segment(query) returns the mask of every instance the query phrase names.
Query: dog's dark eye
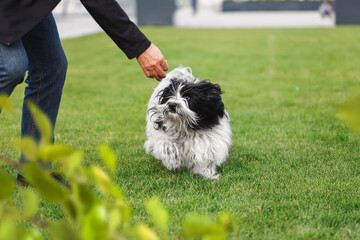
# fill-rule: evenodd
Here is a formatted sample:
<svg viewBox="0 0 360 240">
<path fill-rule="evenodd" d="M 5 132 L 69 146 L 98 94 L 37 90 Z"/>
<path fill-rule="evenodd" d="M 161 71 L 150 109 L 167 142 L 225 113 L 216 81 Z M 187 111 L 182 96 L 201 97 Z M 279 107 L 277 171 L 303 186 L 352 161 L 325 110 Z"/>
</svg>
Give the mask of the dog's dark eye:
<svg viewBox="0 0 360 240">
<path fill-rule="evenodd" d="M 190 101 L 190 96 L 189 96 L 185 95 L 187 96 L 183 96 L 184 99 L 188 101 L 189 99 Z"/>
</svg>

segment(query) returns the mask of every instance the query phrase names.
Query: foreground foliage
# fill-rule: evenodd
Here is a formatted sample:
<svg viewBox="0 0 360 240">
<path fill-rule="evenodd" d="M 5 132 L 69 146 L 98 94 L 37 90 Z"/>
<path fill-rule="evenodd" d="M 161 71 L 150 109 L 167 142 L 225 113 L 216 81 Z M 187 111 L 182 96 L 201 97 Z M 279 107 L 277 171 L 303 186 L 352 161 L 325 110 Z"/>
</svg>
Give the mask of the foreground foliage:
<svg viewBox="0 0 360 240">
<path fill-rule="evenodd" d="M 153 223 L 153 228 L 143 223 L 131 223 L 131 208 L 127 203 L 121 191 L 111 180 L 111 176 L 115 176 L 116 154 L 106 145 L 99 146 L 98 152 L 109 174 L 101 167 L 94 165 L 87 167 L 82 166 L 84 153 L 65 145 L 51 143 L 52 135 L 52 126 L 46 115 L 32 103 L 28 102 L 27 104 L 41 133 L 42 138 L 39 144 L 30 138 L 23 138 L 13 144 L 31 163 L 21 166 L 10 160 L 0 156 L 1 160 L 21 171 L 32 187 L 28 187 L 20 189 L 21 202 L 20 206 L 11 202 L 11 197 L 15 189 L 15 184 L 11 176 L 0 169 L 0 181 L 2 186 L 0 190 L 0 239 L 20 239 L 33 240 L 44 239 L 40 229 L 47 231 L 53 239 L 82 239 L 86 240 L 111 239 L 141 239 L 145 240 L 168 239 L 169 218 L 167 210 L 163 207 L 158 198 L 153 198 L 145 201 L 144 205 Z M 231 215 L 227 213 L 220 213 L 215 221 L 208 216 L 195 214 L 185 218 L 180 235 L 184 237 L 194 237 L 209 240 L 217 240 L 226 239 L 228 232 L 232 228 Z M 65 218 L 54 222 L 38 217 L 37 212 L 41 201 L 45 201 L 59 204 L 66 213 Z M 69 182 L 71 189 L 67 188 L 51 177 L 51 171 L 61 172 Z M 11 114 L 11 104 L 7 96 L 0 96 L 0 108 Z M 39 162 L 52 162 L 54 167 L 52 171 L 41 169 Z"/>
</svg>

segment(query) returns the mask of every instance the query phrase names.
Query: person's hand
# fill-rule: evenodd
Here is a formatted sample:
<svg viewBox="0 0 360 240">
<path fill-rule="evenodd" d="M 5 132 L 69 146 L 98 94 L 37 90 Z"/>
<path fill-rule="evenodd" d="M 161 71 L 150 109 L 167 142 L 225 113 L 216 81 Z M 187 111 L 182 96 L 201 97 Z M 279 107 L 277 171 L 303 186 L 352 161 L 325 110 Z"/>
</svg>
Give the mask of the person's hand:
<svg viewBox="0 0 360 240">
<path fill-rule="evenodd" d="M 158 47 L 157 47 L 153 44 L 151 44 L 149 48 L 139 56 L 138 55 L 137 60 L 139 63 L 146 76 L 150 78 L 154 78 L 158 80 L 159 81 L 166 76 L 165 71 L 169 70 L 168 69 L 168 65 L 167 62 Z"/>
</svg>

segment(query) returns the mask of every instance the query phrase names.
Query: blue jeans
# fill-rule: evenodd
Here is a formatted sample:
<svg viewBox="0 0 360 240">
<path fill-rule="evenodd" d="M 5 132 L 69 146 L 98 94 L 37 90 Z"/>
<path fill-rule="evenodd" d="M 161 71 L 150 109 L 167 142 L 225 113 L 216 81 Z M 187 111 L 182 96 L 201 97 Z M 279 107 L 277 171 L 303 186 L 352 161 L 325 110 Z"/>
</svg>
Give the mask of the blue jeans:
<svg viewBox="0 0 360 240">
<path fill-rule="evenodd" d="M 11 94 L 16 86 L 23 82 L 26 71 L 28 71 L 28 75 L 25 81 L 27 85 L 25 89 L 24 99 L 24 103 L 29 100 L 33 101 L 36 105 L 46 113 L 54 126 L 55 126 L 67 69 L 67 60 L 60 41 L 55 21 L 51 14 L 41 22 L 21 39 L 9 46 L 0 44 L 0 94 Z M 38 141 L 41 137 L 39 131 L 32 118 L 30 113 L 25 104 L 23 104 L 21 128 L 21 137 L 29 136 Z M 22 157 L 20 157 L 20 163 L 24 163 L 27 161 Z"/>
</svg>

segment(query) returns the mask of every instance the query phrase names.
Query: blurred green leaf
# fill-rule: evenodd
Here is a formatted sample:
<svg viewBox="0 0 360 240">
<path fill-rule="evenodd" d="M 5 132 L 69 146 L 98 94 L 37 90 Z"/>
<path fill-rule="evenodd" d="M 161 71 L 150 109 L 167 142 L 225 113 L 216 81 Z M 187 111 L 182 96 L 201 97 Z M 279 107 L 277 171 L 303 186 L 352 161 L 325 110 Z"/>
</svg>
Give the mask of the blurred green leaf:
<svg viewBox="0 0 360 240">
<path fill-rule="evenodd" d="M 226 226 L 229 220 L 227 214 L 223 214 L 219 215 L 218 220 L 216 223 L 211 220 L 209 216 L 197 214 L 193 214 L 186 217 L 183 224 L 181 231 L 181 235 L 184 237 L 199 238 L 206 240 L 222 240 L 226 239 L 227 235 L 227 231 Z"/>
<path fill-rule="evenodd" d="M 4 202 L 0 202 L 0 213 L 2 212 L 2 215 L 0 214 L 0 224 L 1 226 L 1 222 L 5 219 L 8 219 L 12 221 L 22 220 L 21 219 L 23 218 L 22 209 L 21 211 L 19 207 L 9 204 L 10 202 L 10 201 L 2 201 Z"/>
<path fill-rule="evenodd" d="M 22 200 L 24 208 L 24 214 L 25 218 L 28 218 L 35 215 L 37 211 L 39 203 L 39 200 L 35 192 L 30 188 L 25 188 L 23 189 L 22 190 Z"/>
<path fill-rule="evenodd" d="M 23 231 L 22 227 L 17 226 L 16 222 L 11 220 L 0 221 L 0 239 L 2 240 L 19 239 Z"/>
<path fill-rule="evenodd" d="M 30 229 L 25 229 L 22 233 L 20 239 L 25 240 L 42 240 L 43 238 L 39 230 L 38 230 L 34 228 Z"/>
<path fill-rule="evenodd" d="M 234 230 L 232 229 L 233 227 L 233 218 L 231 213 L 226 212 L 222 212 L 221 214 L 220 212 L 217 218 L 217 224 L 218 224 L 225 227 L 225 228 L 229 230 Z"/>
<path fill-rule="evenodd" d="M 225 240 L 227 237 L 227 232 L 224 226 L 219 225 L 215 224 L 214 224 L 208 232 L 203 236 L 203 240 Z"/>
<path fill-rule="evenodd" d="M 95 203 L 97 201 L 97 197 L 93 192 L 88 185 L 84 183 L 79 183 L 81 184 L 74 184 L 73 190 L 74 194 L 74 195 L 79 206 L 80 208 L 81 206 L 81 211 L 87 213 Z"/>
<path fill-rule="evenodd" d="M 11 197 L 12 193 L 14 189 L 14 182 L 11 176 L 1 170 L 0 171 L 0 181 L 1 185 L 0 190 L 0 201 L 5 200 Z"/>
<path fill-rule="evenodd" d="M 121 191 L 115 184 L 111 183 L 110 191 L 109 194 L 110 194 L 114 197 L 119 200 L 124 200 L 124 198 Z"/>
<path fill-rule="evenodd" d="M 186 217 L 183 223 L 181 231 L 181 235 L 184 237 L 189 237 L 200 238 L 206 236 L 211 230 L 214 224 L 210 218 L 210 217 L 203 215 L 197 214 L 193 214 Z"/>
<path fill-rule="evenodd" d="M 115 172 L 116 162 L 116 154 L 111 150 L 109 146 L 105 145 L 101 145 L 99 148 L 99 152 L 102 159 L 110 171 Z"/>
<path fill-rule="evenodd" d="M 11 115 L 13 111 L 13 104 L 8 95 L 1 94 L 0 97 L 0 110 L 6 112 L 6 113 Z"/>
<path fill-rule="evenodd" d="M 49 201 L 58 202 L 62 202 L 67 199 L 69 195 L 69 191 L 63 186 L 52 178 L 49 173 L 39 167 L 37 163 L 31 163 L 23 165 L 23 173 L 27 181 L 37 189 L 43 198 Z"/>
<path fill-rule="evenodd" d="M 78 210 L 75 202 L 75 198 L 72 196 L 66 200 L 63 204 L 63 206 L 65 211 L 68 215 L 74 221 L 78 220 Z"/>
<path fill-rule="evenodd" d="M 120 212 L 122 221 L 125 223 L 126 223 L 130 222 L 131 216 L 131 209 L 129 205 L 125 202 L 122 200 L 118 199 L 117 202 L 118 207 Z"/>
<path fill-rule="evenodd" d="M 107 239 L 108 237 L 109 231 L 109 227 L 106 222 L 107 221 L 106 210 L 105 206 L 104 206 L 100 204 L 95 204 L 92 208 L 89 213 L 85 218 L 83 224 L 82 231 L 82 235 L 83 239 L 88 240 L 92 240 Z"/>
<path fill-rule="evenodd" d="M 84 156 L 84 153 L 81 151 L 77 151 L 73 153 L 62 162 L 62 171 L 69 176 L 73 175 L 73 173 L 76 169 L 81 168 L 81 163 Z"/>
<path fill-rule="evenodd" d="M 145 204 L 146 209 L 152 218 L 156 226 L 160 228 L 161 230 L 166 231 L 168 230 L 168 213 L 164 207 L 163 207 L 158 198 L 153 198 L 151 199 L 146 201 Z"/>
<path fill-rule="evenodd" d="M 53 223 L 50 228 L 51 239 L 54 240 L 79 240 L 81 239 L 78 232 L 78 229 L 77 229 L 68 222 L 65 219 L 64 221 L 58 222 Z"/>
<path fill-rule="evenodd" d="M 94 165 L 92 165 L 89 170 L 89 174 L 90 178 L 106 192 L 110 192 L 111 186 L 110 180 L 106 173 L 99 167 Z"/>
<path fill-rule="evenodd" d="M 41 161 L 46 162 L 53 162 L 61 160 L 68 159 L 75 152 L 72 148 L 65 145 L 59 144 L 54 144 L 50 145 L 45 145 L 40 147 L 38 151 L 38 157 Z"/>
<path fill-rule="evenodd" d="M 115 231 L 120 224 L 121 222 L 121 212 L 116 208 L 111 208 L 113 209 L 109 210 L 108 216 L 108 220 L 109 232 L 112 233 Z"/>
<path fill-rule="evenodd" d="M 338 110 L 338 114 L 342 121 L 350 128 L 354 131 L 360 134 L 360 96 L 358 96 L 358 97 L 350 99 L 346 101 L 340 106 Z"/>
<path fill-rule="evenodd" d="M 37 159 L 37 146 L 35 142 L 32 138 L 28 137 L 23 137 L 23 138 L 18 140 L 14 142 L 14 147 L 18 150 L 30 161 L 36 161 Z"/>
<path fill-rule="evenodd" d="M 28 101 L 26 104 L 29 109 L 36 124 L 41 134 L 41 145 L 48 144 L 52 143 L 52 125 L 49 119 L 43 111 L 38 108 L 33 102 Z"/>
<path fill-rule="evenodd" d="M 159 239 L 157 235 L 156 235 L 154 231 L 152 231 L 149 227 L 144 224 L 139 224 L 135 227 L 134 234 L 135 239 L 142 240 L 157 240 Z"/>
<path fill-rule="evenodd" d="M 103 191 L 105 194 L 110 195 L 111 195 L 118 199 L 123 199 L 123 197 L 121 191 L 113 184 L 111 182 L 109 178 L 106 174 L 100 167 L 92 165 L 89 170 L 88 173 L 89 173 L 89 177 L 95 182 L 102 192 Z"/>
</svg>

